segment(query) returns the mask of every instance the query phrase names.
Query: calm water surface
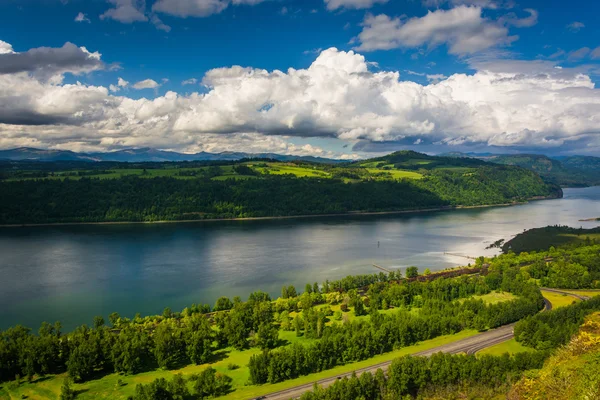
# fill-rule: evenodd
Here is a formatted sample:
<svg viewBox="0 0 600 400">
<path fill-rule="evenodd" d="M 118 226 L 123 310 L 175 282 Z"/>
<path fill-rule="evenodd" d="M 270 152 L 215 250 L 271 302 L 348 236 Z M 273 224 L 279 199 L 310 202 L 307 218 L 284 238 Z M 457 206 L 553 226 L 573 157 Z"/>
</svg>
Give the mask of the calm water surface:
<svg viewBox="0 0 600 400">
<path fill-rule="evenodd" d="M 90 324 L 94 315 L 107 315 L 114 311 L 126 316 L 156 314 L 168 305 L 175 311 L 193 303 L 213 303 L 221 295 L 245 297 L 257 288 L 278 295 L 283 284 L 294 284 L 299 289 L 309 282 L 340 278 L 346 275 L 379 272 L 371 266 L 375 263 L 390 268 L 404 268 L 411 265 L 434 270 L 465 264 L 467 259 L 443 253 L 448 252 L 474 256 L 495 254 L 495 250 L 484 250 L 489 243 L 502 238 L 509 238 L 525 229 L 555 224 L 589 227 L 597 226 L 598 222 L 579 222 L 583 218 L 600 217 L 600 187 L 582 189 L 566 189 L 564 199 L 539 201 L 517 206 L 386 216 L 365 216 L 296 220 L 213 222 L 183 224 L 75 226 L 0 229 L 0 329 L 19 323 L 36 328 L 43 321 L 61 320 L 67 330 L 83 323 Z"/>
</svg>

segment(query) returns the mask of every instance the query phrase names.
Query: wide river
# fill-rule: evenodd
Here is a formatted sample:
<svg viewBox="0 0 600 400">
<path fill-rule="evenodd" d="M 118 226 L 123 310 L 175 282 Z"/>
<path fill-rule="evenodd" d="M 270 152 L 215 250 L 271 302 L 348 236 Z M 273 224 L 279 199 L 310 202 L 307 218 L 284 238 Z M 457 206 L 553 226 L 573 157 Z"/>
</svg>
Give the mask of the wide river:
<svg viewBox="0 0 600 400">
<path fill-rule="evenodd" d="M 61 321 L 67 330 L 84 323 L 91 324 L 94 315 L 107 315 L 115 310 L 125 316 L 157 314 L 166 306 L 178 311 L 193 303 L 213 303 L 220 296 L 245 296 L 258 289 L 278 295 L 283 284 L 293 284 L 301 291 L 306 283 L 340 278 L 347 275 L 379 272 L 371 264 L 377 264 L 387 268 L 404 268 L 411 265 L 436 270 L 468 263 L 468 259 L 446 253 L 474 256 L 495 254 L 497 250 L 485 250 L 492 241 L 511 237 L 525 229 L 555 224 L 588 227 L 598 226 L 598 222 L 579 222 L 583 219 L 600 216 L 600 187 L 582 189 L 565 189 L 563 199 L 537 201 L 517 206 L 378 216 L 345 216 L 325 218 L 260 221 L 233 221 L 143 225 L 95 225 L 13 228 L 0 228 L 0 330 L 19 323 L 36 329 L 42 321 Z"/>
</svg>

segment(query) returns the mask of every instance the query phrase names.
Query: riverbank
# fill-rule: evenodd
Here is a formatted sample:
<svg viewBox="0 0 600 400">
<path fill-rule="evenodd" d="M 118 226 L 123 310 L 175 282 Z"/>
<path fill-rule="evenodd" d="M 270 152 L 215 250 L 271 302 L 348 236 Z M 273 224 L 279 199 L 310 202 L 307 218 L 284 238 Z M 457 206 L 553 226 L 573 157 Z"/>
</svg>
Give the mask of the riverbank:
<svg viewBox="0 0 600 400">
<path fill-rule="evenodd" d="M 42 223 L 10 224 L 0 224 L 0 228 L 36 227 L 53 226 L 106 225 L 131 225 L 166 224 L 187 223 L 210 222 L 233 221 L 258 221 L 279 220 L 298 219 L 327 218 L 349 216 L 363 216 L 394 215 L 424 213 L 444 211 L 498 207 L 505 207 L 526 204 L 532 201 L 548 200 L 557 199 L 562 197 L 562 192 L 560 196 L 537 196 L 529 199 L 523 202 L 517 202 L 469 206 L 446 206 L 430 208 L 415 209 L 392 211 L 371 212 L 365 211 L 354 211 L 343 213 L 304 215 L 277 216 L 255 217 L 231 218 L 218 218 L 175 220 L 139 221 L 70 222 Z"/>
</svg>

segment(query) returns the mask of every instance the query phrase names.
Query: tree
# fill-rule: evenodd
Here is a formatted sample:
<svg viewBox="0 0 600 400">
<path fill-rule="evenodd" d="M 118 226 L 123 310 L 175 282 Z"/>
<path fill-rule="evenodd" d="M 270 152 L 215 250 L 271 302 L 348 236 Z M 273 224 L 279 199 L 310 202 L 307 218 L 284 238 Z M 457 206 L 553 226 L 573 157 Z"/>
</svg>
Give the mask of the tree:
<svg viewBox="0 0 600 400">
<path fill-rule="evenodd" d="M 190 397 L 190 393 L 188 389 L 187 384 L 182 374 L 179 373 L 174 375 L 173 379 L 168 383 L 167 387 L 173 400 L 185 400 Z"/>
<path fill-rule="evenodd" d="M 252 315 L 252 310 L 247 303 L 241 303 L 235 306 L 229 313 L 224 321 L 222 332 L 230 345 L 239 350 L 245 349 L 248 345 L 247 339 L 250 332 L 253 327 L 252 324 L 253 320 Z"/>
<path fill-rule="evenodd" d="M 297 293 L 296 289 L 293 285 L 289 285 L 287 289 L 288 298 L 292 298 L 297 297 Z"/>
<path fill-rule="evenodd" d="M 313 293 L 320 293 L 319 286 L 317 282 L 316 281 L 313 285 Z"/>
<path fill-rule="evenodd" d="M 105 322 L 103 317 L 101 316 L 95 316 L 93 321 L 93 325 L 95 329 L 97 329 L 103 326 L 104 326 Z"/>
<path fill-rule="evenodd" d="M 233 305 L 231 301 L 228 297 L 220 297 L 216 302 L 216 303 L 213 309 L 215 311 L 219 311 L 230 310 L 233 306 Z"/>
<path fill-rule="evenodd" d="M 70 377 L 76 382 L 80 382 L 85 381 L 90 378 L 93 373 L 97 356 L 97 349 L 93 348 L 90 341 L 84 341 L 73 349 L 67 363 L 67 371 Z"/>
<path fill-rule="evenodd" d="M 163 309 L 163 314 L 162 314 L 164 318 L 171 318 L 173 313 L 170 307 L 165 307 L 164 311 Z"/>
<path fill-rule="evenodd" d="M 208 362 L 212 354 L 212 343 L 214 339 L 214 332 L 207 319 L 202 316 L 194 315 L 188 322 L 188 327 L 186 331 L 186 351 L 189 358 L 192 362 L 198 365 Z"/>
<path fill-rule="evenodd" d="M 194 390 L 196 395 L 201 399 L 209 397 L 217 397 L 225 394 L 230 390 L 232 378 L 219 373 L 213 367 L 208 367 L 199 374 L 192 377 L 191 380 L 194 380 Z"/>
<path fill-rule="evenodd" d="M 424 271 L 424 275 L 427 276 L 431 274 L 431 270 L 428 268 L 427 267 Z"/>
<path fill-rule="evenodd" d="M 111 350 L 111 359 L 116 372 L 131 374 L 139 373 L 148 367 L 151 359 L 150 340 L 146 331 L 137 329 L 134 327 L 127 325 L 117 336 Z"/>
<path fill-rule="evenodd" d="M 253 302 L 270 302 L 271 300 L 270 295 L 262 291 L 255 291 L 249 295 L 249 297 L 248 301 Z"/>
<path fill-rule="evenodd" d="M 277 345 L 279 332 L 277 327 L 271 324 L 265 323 L 259 326 L 259 328 L 257 333 L 256 344 L 259 347 L 264 350 L 269 349 L 275 348 Z"/>
<path fill-rule="evenodd" d="M 307 283 L 305 287 L 305 293 L 310 293 L 308 294 L 312 293 L 313 288 L 311 284 Z"/>
<path fill-rule="evenodd" d="M 361 316 L 366 314 L 366 312 L 364 304 L 362 299 L 358 296 L 357 296 L 351 299 L 351 306 L 354 308 L 355 316 Z"/>
<path fill-rule="evenodd" d="M 407 268 L 405 274 L 407 278 L 414 278 L 418 276 L 418 268 L 414 266 L 411 266 Z"/>
<path fill-rule="evenodd" d="M 60 396 L 60 400 L 71 400 L 75 399 L 75 393 L 71 386 L 71 380 L 67 377 L 63 380 L 63 384 L 61 388 Z"/>
<path fill-rule="evenodd" d="M 116 312 L 114 312 L 109 315 L 109 321 L 114 328 L 117 325 L 120 318 L 119 314 Z"/>
<path fill-rule="evenodd" d="M 159 324 L 154 333 L 154 353 L 159 367 L 167 369 L 171 369 L 177 366 L 181 361 L 182 355 L 184 354 L 185 344 L 182 335 L 182 331 L 171 326 L 171 323 L 167 321 Z"/>
</svg>

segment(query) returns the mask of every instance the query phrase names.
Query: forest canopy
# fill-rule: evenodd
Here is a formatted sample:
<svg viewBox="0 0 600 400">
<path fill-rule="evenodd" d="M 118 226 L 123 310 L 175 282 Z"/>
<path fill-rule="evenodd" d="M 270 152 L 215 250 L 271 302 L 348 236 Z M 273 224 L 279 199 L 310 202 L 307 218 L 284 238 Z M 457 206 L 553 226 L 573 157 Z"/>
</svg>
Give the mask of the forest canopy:
<svg viewBox="0 0 600 400">
<path fill-rule="evenodd" d="M 525 201 L 534 198 L 561 197 L 560 187 L 544 182 L 536 173 L 518 167 L 489 164 L 479 161 L 434 157 L 409 152 L 392 154 L 389 158 L 346 165 L 275 163 L 257 160 L 228 165 L 183 163 L 111 164 L 105 169 L 81 170 L 81 164 L 59 164 L 61 171 L 50 170 L 45 162 L 43 170 L 35 170 L 35 164 L 24 164 L 23 169 L 3 169 L 4 179 L 0 181 L 0 224 L 79 222 L 141 222 L 311 215 L 399 211 L 501 204 Z"/>
</svg>

